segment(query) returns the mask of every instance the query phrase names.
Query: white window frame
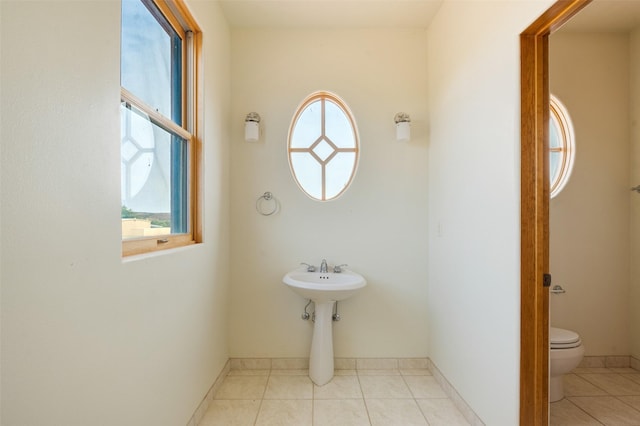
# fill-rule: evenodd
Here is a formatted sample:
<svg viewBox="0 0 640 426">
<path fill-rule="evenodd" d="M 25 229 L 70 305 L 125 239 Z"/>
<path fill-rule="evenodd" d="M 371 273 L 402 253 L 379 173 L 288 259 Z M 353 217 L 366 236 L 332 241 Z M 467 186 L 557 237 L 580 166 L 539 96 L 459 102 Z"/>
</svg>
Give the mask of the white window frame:
<svg viewBox="0 0 640 426">
<path fill-rule="evenodd" d="M 552 170 L 549 170 L 550 176 L 550 198 L 553 198 L 561 192 L 568 182 L 573 169 L 575 158 L 575 136 L 573 126 L 567 109 L 552 93 L 550 96 L 550 107 L 549 124 L 555 126 L 560 140 L 560 147 L 556 148 L 549 147 L 549 153 L 556 152 L 560 153 L 559 171 L 556 175 L 555 180 L 551 181 Z"/>
</svg>

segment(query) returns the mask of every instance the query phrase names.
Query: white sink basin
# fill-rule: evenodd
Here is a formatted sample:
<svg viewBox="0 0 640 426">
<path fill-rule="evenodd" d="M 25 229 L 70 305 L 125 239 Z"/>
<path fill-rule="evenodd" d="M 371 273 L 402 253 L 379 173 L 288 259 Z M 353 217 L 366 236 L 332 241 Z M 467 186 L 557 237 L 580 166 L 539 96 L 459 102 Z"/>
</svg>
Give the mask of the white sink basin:
<svg viewBox="0 0 640 426">
<path fill-rule="evenodd" d="M 339 273 L 333 272 L 308 272 L 304 267 L 287 273 L 283 278 L 283 282 L 296 293 L 306 299 L 311 299 L 314 303 L 314 314 L 315 320 L 309 362 L 309 376 L 316 385 L 321 386 L 327 383 L 332 379 L 334 372 L 334 362 L 332 328 L 333 310 L 335 303 L 351 296 L 366 285 L 366 280 L 360 275 L 351 271 L 345 270 Z"/>
<path fill-rule="evenodd" d="M 329 272 L 325 273 L 315 272 L 308 272 L 304 269 L 298 269 L 288 273 L 284 276 L 283 282 L 299 295 L 306 299 L 310 299 L 317 303 L 332 301 L 341 301 L 351 296 L 366 285 L 366 280 L 360 275 L 352 271 L 344 270 L 339 273 Z"/>
</svg>

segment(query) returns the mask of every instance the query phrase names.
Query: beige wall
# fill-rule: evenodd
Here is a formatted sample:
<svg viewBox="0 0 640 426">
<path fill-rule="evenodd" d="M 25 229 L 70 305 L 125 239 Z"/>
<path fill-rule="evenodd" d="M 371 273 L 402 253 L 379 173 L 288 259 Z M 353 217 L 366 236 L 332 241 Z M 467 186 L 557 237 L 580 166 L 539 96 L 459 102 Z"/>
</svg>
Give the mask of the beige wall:
<svg viewBox="0 0 640 426">
<path fill-rule="evenodd" d="M 229 99 L 229 33 L 215 2 L 195 2 L 192 9 L 205 34 L 205 196 L 205 244 L 125 262 L 121 258 L 119 111 L 119 53 L 120 4 L 116 1 L 83 2 L 73 1 L 1 1 L 1 174 L 2 186 L 1 297 L 2 425 L 11 425 L 185 425 L 228 358 L 227 344 L 228 222 L 227 110 Z"/>
<path fill-rule="evenodd" d="M 514 425 L 519 423 L 520 262 L 519 227 L 520 198 L 519 124 L 519 34 L 550 5 L 552 1 L 445 1 L 428 32 L 430 136 L 429 167 L 429 288 L 428 308 L 430 358 L 487 425 Z"/>
<path fill-rule="evenodd" d="M 566 290 L 566 294 L 550 295 L 550 317 L 552 325 L 577 331 L 582 337 L 587 355 L 629 355 L 630 216 L 629 165 L 629 40 L 625 34 L 558 34 L 551 36 L 550 49 L 550 90 L 565 104 L 572 118 L 576 137 L 576 158 L 573 173 L 566 187 L 550 204 L 550 267 L 554 284 L 559 284 Z"/>
<path fill-rule="evenodd" d="M 331 264 L 345 263 L 368 279 L 368 286 L 355 296 L 339 304 L 342 320 L 334 325 L 334 351 L 340 357 L 427 357 L 427 145 L 426 32 L 422 30 L 233 30 L 232 35 L 232 126 L 231 151 L 232 277 L 230 318 L 230 350 L 233 357 L 308 357 L 313 324 L 300 319 L 306 301 L 282 284 L 283 275 L 303 262 L 318 265 L 323 257 Z M 352 185 L 339 199 L 323 203 L 311 200 L 297 186 L 290 173 L 286 152 L 288 127 L 299 103 L 309 94 L 318 90 L 333 91 L 344 99 L 351 109 L 358 124 L 361 141 L 361 155 L 358 170 Z M 259 143 L 250 144 L 243 141 L 243 122 L 245 115 L 256 110 L 262 117 L 263 134 Z M 412 116 L 412 140 L 408 143 L 395 142 L 394 115 L 402 110 Z M 256 199 L 266 191 L 271 191 L 282 207 L 277 214 L 267 217 L 259 215 L 255 208 Z"/>
<path fill-rule="evenodd" d="M 640 360 L 640 238 L 640 194 L 633 192 L 631 196 L 631 266 L 630 317 L 631 355 Z M 630 120 L 631 128 L 630 183 L 630 187 L 634 187 L 640 184 L 640 29 L 637 29 L 630 34 L 630 56 L 631 70 L 630 74 L 631 114 Z"/>
</svg>

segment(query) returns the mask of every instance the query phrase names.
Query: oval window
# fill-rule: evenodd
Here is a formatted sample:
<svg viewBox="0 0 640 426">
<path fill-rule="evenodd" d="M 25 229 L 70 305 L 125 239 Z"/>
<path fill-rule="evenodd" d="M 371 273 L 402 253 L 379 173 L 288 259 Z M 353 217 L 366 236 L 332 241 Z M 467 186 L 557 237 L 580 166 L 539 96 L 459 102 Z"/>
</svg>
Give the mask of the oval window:
<svg viewBox="0 0 640 426">
<path fill-rule="evenodd" d="M 568 181 L 572 170 L 575 156 L 575 145 L 573 127 L 568 113 L 565 107 L 555 96 L 551 95 L 550 100 L 549 141 L 549 156 L 550 197 L 552 198 L 559 194 Z"/>
<path fill-rule="evenodd" d="M 337 96 L 328 92 L 316 92 L 307 97 L 296 111 L 289 130 L 288 147 L 288 158 L 293 177 L 305 194 L 316 200 L 325 201 L 337 198 L 347 189 L 355 174 L 359 156 L 359 138 L 354 118 L 346 104 Z"/>
</svg>

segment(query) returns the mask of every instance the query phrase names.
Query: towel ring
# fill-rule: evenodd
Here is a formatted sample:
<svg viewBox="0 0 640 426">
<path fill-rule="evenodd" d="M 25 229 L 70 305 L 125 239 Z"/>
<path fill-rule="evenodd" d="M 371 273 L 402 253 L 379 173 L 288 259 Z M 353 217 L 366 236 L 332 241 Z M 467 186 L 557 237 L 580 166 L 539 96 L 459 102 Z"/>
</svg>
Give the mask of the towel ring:
<svg viewBox="0 0 640 426">
<path fill-rule="evenodd" d="M 258 213 L 264 216 L 269 216 L 275 214 L 278 209 L 278 203 L 277 201 L 271 192 L 266 192 L 256 200 L 256 209 Z M 269 210 L 265 210 L 262 203 L 272 201 L 273 201 L 273 208 Z"/>
</svg>

